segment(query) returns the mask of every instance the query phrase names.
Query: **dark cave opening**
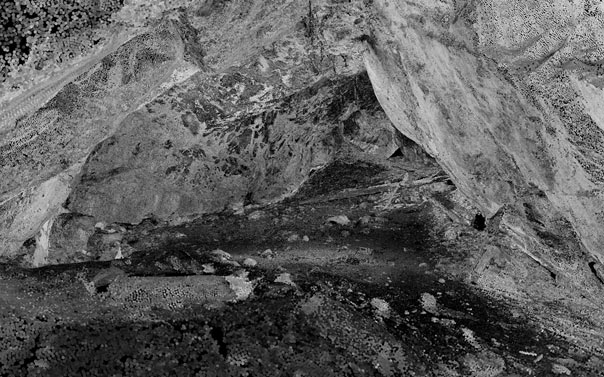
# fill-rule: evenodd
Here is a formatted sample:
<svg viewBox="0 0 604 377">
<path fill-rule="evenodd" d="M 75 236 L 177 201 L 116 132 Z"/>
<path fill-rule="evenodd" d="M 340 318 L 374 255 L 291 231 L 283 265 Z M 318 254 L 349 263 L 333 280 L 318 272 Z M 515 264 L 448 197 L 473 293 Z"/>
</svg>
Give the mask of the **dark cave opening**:
<svg viewBox="0 0 604 377">
<path fill-rule="evenodd" d="M 472 227 L 477 230 L 481 231 L 485 230 L 487 225 L 486 223 L 486 219 L 481 213 L 477 213 L 474 218 L 472 222 Z"/>
</svg>

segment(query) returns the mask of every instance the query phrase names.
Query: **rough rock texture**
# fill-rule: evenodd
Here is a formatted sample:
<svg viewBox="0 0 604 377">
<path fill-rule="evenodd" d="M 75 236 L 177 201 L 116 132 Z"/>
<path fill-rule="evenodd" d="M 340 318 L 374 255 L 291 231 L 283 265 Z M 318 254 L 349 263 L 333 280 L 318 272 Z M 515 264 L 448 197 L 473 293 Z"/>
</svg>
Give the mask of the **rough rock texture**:
<svg viewBox="0 0 604 377">
<path fill-rule="evenodd" d="M 15 249 L 15 245 L 32 236 L 43 223 L 59 212 L 82 166 L 81 162 L 95 145 L 115 131 L 121 119 L 129 112 L 159 94 L 161 84 L 168 79 L 182 61 L 184 46 L 176 29 L 167 23 L 158 27 L 155 33 L 142 34 L 124 45 L 114 54 L 104 58 L 88 72 L 77 77 L 40 109 L 31 114 L 20 118 L 13 127 L 0 129 L 2 136 L 0 151 L 1 160 L 0 171 L 3 179 L 0 183 L 0 195 L 2 220 L 7 226 L 2 227 L 0 242 L 5 253 Z M 26 216 L 26 221 L 19 222 L 19 216 Z"/>
<path fill-rule="evenodd" d="M 585 281 L 593 278 L 586 254 L 601 260 L 604 247 L 601 154 L 604 115 L 600 112 L 602 7 L 595 1 L 536 1 L 370 1 L 248 2 L 236 0 L 150 4 L 130 2 L 115 14 L 116 36 L 106 45 L 118 44 L 117 49 L 88 57 L 78 74 L 59 82 L 56 96 L 48 87 L 29 94 L 33 102 L 12 104 L 1 117 L 0 243 L 3 255 L 10 255 L 60 213 L 66 210 L 103 221 L 136 223 L 149 216 L 178 221 L 201 213 L 275 200 L 295 191 L 312 170 L 330 161 L 345 145 L 347 152 L 389 154 L 397 148 L 384 115 L 375 103 L 363 72 L 365 68 L 381 105 L 394 125 L 433 155 L 460 189 L 466 208 L 476 208 L 475 226 L 506 233 L 518 247 L 555 275 Z M 53 97 L 37 110 L 35 104 L 47 95 Z M 384 138 L 371 128 L 377 124 Z M 134 34 L 126 43 L 118 41 Z"/>
<path fill-rule="evenodd" d="M 69 210 L 94 216 L 98 221 L 136 223 L 151 215 L 166 219 L 217 211 L 237 205 L 262 203 L 280 198 L 296 190 L 312 170 L 327 165 L 346 144 L 350 149 L 387 157 L 398 148 L 393 127 L 385 118 L 371 90 L 367 75 L 354 76 L 336 81 L 326 80 L 282 100 L 272 101 L 270 110 L 249 112 L 240 110 L 254 105 L 251 94 L 264 91 L 267 85 L 238 73 L 220 75 L 220 79 L 209 81 L 207 77 L 201 76 L 171 90 L 124 120 L 115 134 L 98 145 L 85 163 L 80 181 L 69 198 Z M 372 124 L 372 134 L 367 133 L 367 122 Z"/>
<path fill-rule="evenodd" d="M 601 193 L 602 128 L 595 104 L 602 94 L 598 86 L 598 72 L 579 62 L 589 57 L 593 62 L 599 60 L 596 35 L 601 29 L 602 14 L 600 9 L 585 2 L 491 1 L 461 2 L 390 2 L 378 0 L 374 2 L 379 17 L 366 59 L 367 68 L 381 104 L 396 126 L 435 157 L 467 197 L 471 198 L 485 216 L 515 238 L 519 246 L 555 274 L 574 274 L 588 267 L 580 259 L 586 250 L 603 261 L 604 236 L 601 229 L 604 204 Z"/>
<path fill-rule="evenodd" d="M 18 118 L 14 124 L 10 124 L 11 114 L 3 114 L 0 173 L 4 178 L 0 183 L 1 222 L 0 241 L 3 254 L 11 254 L 26 240 L 30 238 L 67 203 L 69 208 L 115 221 L 140 221 L 145 215 L 178 216 L 218 209 L 243 201 L 259 186 L 257 198 L 275 198 L 296 188 L 310 169 L 329 157 L 329 131 L 351 116 L 367 117 L 356 112 L 376 105 L 357 101 L 373 95 L 364 90 L 355 91 L 354 78 L 362 72 L 362 45 L 356 41 L 366 27 L 361 9 L 326 3 L 313 5 L 287 1 L 267 4 L 238 1 L 224 3 L 209 1 L 189 13 L 177 11 L 158 20 L 150 19 L 140 33 L 89 68 L 71 80 L 43 107 Z M 288 163 L 289 149 L 297 139 L 277 140 L 280 134 L 287 138 L 295 122 L 301 123 L 295 132 L 308 143 L 301 148 L 317 146 L 309 155 L 297 156 Z M 261 181 L 268 174 L 272 177 L 275 170 L 284 171 L 274 187 Z M 35 199 L 36 195 L 57 198 L 43 207 Z M 75 173 L 57 183 L 56 176 L 66 170 Z M 318 134 L 310 134 L 307 128 L 323 122 Z M 266 153 L 273 155 L 274 164 L 262 162 Z M 67 195 L 80 181 L 81 185 L 68 201 Z M 85 163 L 81 180 L 77 176 L 81 163 Z M 129 151 L 112 149 L 113 142 Z M 277 153 L 269 143 L 285 148 Z M 19 222 L 19 214 L 26 214 L 27 222 Z M 332 99 L 326 94 L 341 89 Z M 337 124 L 327 122 L 341 116 Z M 260 132 L 264 141 L 257 146 Z M 24 104 L 12 108 L 29 108 Z"/>
</svg>

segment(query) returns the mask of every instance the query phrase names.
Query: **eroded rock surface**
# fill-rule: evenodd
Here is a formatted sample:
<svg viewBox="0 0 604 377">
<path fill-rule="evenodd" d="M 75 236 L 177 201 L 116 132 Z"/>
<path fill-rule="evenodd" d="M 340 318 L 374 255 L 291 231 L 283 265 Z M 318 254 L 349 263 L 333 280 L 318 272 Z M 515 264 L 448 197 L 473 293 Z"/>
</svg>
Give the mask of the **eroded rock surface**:
<svg viewBox="0 0 604 377">
<path fill-rule="evenodd" d="M 602 113 L 604 10 L 596 0 L 422 1 L 198 1 L 145 2 L 137 0 L 113 6 L 102 14 L 111 24 L 84 34 L 102 36 L 94 49 L 69 61 L 42 64 L 38 50 L 17 74 L 29 72 L 31 80 L 8 80 L 0 101 L 0 255 L 27 267 L 73 263 L 81 264 L 29 270 L 2 265 L 0 299 L 10 309 L 0 315 L 11 326 L 1 328 L 8 345 L 0 360 L 15 371 L 40 374 L 61 369 L 54 348 L 75 333 L 89 333 L 112 318 L 134 332 L 137 327 L 150 337 L 165 330 L 168 341 L 181 336 L 205 351 L 202 366 L 218 364 L 235 374 L 262 367 L 253 360 L 267 360 L 268 373 L 293 364 L 291 374 L 299 376 L 326 371 L 335 375 L 350 372 L 359 375 L 547 375 L 571 372 L 587 376 L 601 370 L 602 328 L 601 307 L 603 251 L 604 117 Z M 237 345 L 231 340 L 242 333 L 224 322 L 251 325 L 247 317 L 280 324 L 280 339 L 261 331 L 262 344 Z M 112 365 L 118 371 L 137 371 L 147 352 L 129 343 Z M 507 302 L 512 309 L 501 322 L 499 304 L 483 300 L 472 284 Z M 301 360 L 290 352 L 299 338 L 322 352 Z M 245 300 L 256 298 L 216 314 L 211 304 Z M 240 257 L 208 256 L 204 252 L 229 247 Z M 292 324 L 317 335 L 313 342 L 292 330 Z M 27 329 L 26 345 L 14 344 L 21 325 Z M 194 314 L 199 308 L 214 322 L 202 324 Z M 84 359 L 94 364 L 94 350 L 83 349 Z M 72 27 L 67 38 L 58 40 L 71 52 Z M 302 319 L 280 315 L 281 305 Z M 49 298 L 53 288 L 62 290 L 56 303 Z M 203 293 L 219 286 L 216 300 Z M 277 361 L 268 350 L 278 343 Z M 23 326 L 30 312 L 40 316 Z M 112 325 L 110 335 L 119 334 L 120 325 Z M 84 311 L 70 313 L 71 303 Z M 47 314 L 61 326 L 46 322 Z M 163 344 L 149 352 L 164 352 Z M 314 367 L 299 366 L 310 359 Z"/>
<path fill-rule="evenodd" d="M 599 50 L 594 36 L 601 28 L 602 14 L 598 7 L 582 2 L 435 2 L 429 1 L 420 3 L 375 1 L 380 21 L 375 23 L 375 34 L 365 61 L 380 102 L 397 127 L 420 144 L 437 159 L 464 193 L 474 201 L 484 215 L 514 237 L 521 248 L 556 274 L 587 272 L 582 257 L 585 250 L 601 260 L 604 236 L 601 231 L 603 203 L 601 193 L 601 133 L 598 115 L 593 104 L 601 95 L 596 79 L 597 73 L 578 63 L 586 52 L 596 61 Z"/>
</svg>

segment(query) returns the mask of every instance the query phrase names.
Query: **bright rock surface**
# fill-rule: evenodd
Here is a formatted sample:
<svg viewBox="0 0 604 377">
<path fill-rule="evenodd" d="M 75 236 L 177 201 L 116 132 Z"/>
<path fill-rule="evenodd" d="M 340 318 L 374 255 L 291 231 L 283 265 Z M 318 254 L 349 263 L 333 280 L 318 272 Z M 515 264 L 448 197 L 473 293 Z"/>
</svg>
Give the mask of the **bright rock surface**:
<svg viewBox="0 0 604 377">
<path fill-rule="evenodd" d="M 126 5 L 114 18 L 122 29 L 100 54 L 88 56 L 74 74 L 31 94 L 32 101 L 9 103 L 0 126 L 0 242 L 2 255 L 14 255 L 20 245 L 39 234 L 42 227 L 65 210 L 106 222 L 137 223 L 150 216 L 172 221 L 200 214 L 279 200 L 296 191 L 312 171 L 332 161 L 340 153 L 391 155 L 401 146 L 401 137 L 392 130 L 392 124 L 437 159 L 468 202 L 486 219 L 486 228 L 505 231 L 513 244 L 556 275 L 582 279 L 589 273 L 584 255 L 604 261 L 603 209 L 604 157 L 604 114 L 601 109 L 604 17 L 599 2 L 585 1 L 370 1 L 337 2 L 324 0 L 309 2 L 182 2 L 190 11 L 182 12 L 174 5 L 141 11 L 139 2 Z"/>
</svg>

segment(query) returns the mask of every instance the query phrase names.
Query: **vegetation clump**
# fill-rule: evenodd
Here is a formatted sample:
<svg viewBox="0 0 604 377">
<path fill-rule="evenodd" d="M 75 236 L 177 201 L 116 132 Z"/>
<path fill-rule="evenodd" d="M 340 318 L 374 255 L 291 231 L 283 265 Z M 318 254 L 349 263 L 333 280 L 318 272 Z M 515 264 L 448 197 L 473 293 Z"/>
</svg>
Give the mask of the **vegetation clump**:
<svg viewBox="0 0 604 377">
<path fill-rule="evenodd" d="M 102 34 L 98 32 L 110 23 L 112 15 L 121 9 L 125 0 L 7 0 L 0 9 L 0 22 L 3 26 L 3 31 L 0 35 L 0 82 L 4 82 L 10 73 L 27 63 L 38 70 L 52 63 L 60 63 L 87 51 L 102 41 Z"/>
</svg>

